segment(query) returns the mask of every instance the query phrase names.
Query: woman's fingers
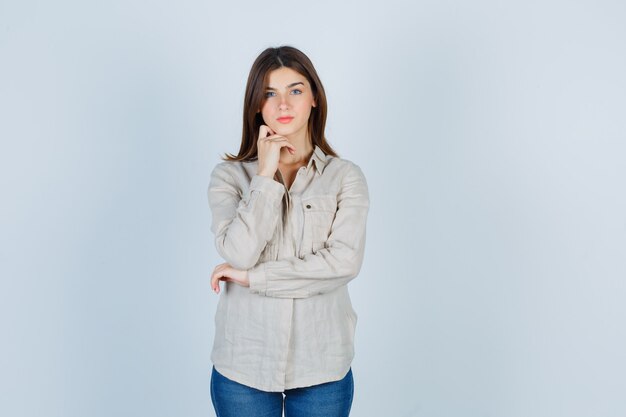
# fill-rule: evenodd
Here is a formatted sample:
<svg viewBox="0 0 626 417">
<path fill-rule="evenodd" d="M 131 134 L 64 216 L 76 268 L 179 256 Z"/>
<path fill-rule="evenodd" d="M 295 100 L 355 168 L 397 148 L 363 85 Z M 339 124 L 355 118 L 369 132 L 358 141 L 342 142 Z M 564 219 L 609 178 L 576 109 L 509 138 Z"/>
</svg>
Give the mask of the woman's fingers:
<svg viewBox="0 0 626 417">
<path fill-rule="evenodd" d="M 271 131 L 268 126 L 260 130 L 260 135 L 257 144 L 258 168 L 258 174 L 270 177 L 271 178 L 278 169 L 282 148 L 286 148 L 289 153 L 293 155 L 296 153 L 296 149 L 294 145 L 290 143 L 288 139 L 280 135 L 272 134 L 269 136 L 262 136 L 266 133 Z"/>
<path fill-rule="evenodd" d="M 216 266 L 211 276 L 211 281 L 210 283 L 211 287 L 216 294 L 219 294 L 220 288 L 219 281 L 227 281 L 234 282 L 240 285 L 243 285 L 240 281 L 232 276 L 236 274 L 237 271 L 232 268 L 232 266 L 227 263 L 223 263 Z"/>
<path fill-rule="evenodd" d="M 279 148 L 286 147 L 287 147 L 289 151 L 293 153 L 296 149 L 294 145 L 289 142 L 288 139 L 278 135 L 272 135 L 262 139 L 261 140 L 268 144 L 274 144 L 278 146 Z"/>
<path fill-rule="evenodd" d="M 219 281 L 220 275 L 219 277 L 219 272 L 217 272 L 214 270 L 211 277 L 211 287 L 215 293 L 219 293 L 220 292 Z"/>
<path fill-rule="evenodd" d="M 224 275 L 226 273 L 225 269 L 230 266 L 226 263 L 224 263 L 216 266 L 211 276 L 211 287 L 215 293 L 219 293 L 220 291 L 219 281 Z"/>
<path fill-rule="evenodd" d="M 259 128 L 258 145 L 262 144 L 278 144 L 280 148 L 287 146 L 291 152 L 295 152 L 295 147 L 285 138 L 281 136 L 276 134 L 269 126 L 265 125 L 261 125 Z"/>
<path fill-rule="evenodd" d="M 274 132 L 269 126 L 265 125 L 261 125 L 259 129 L 259 139 L 265 138 L 269 135 L 272 135 L 276 134 Z"/>
<path fill-rule="evenodd" d="M 219 281 L 227 281 L 234 282 L 240 285 L 245 286 L 249 286 L 249 282 L 248 275 L 247 271 L 235 269 L 229 263 L 223 263 L 216 266 L 213 271 L 211 275 L 210 284 L 212 289 L 218 294 L 220 290 Z"/>
</svg>

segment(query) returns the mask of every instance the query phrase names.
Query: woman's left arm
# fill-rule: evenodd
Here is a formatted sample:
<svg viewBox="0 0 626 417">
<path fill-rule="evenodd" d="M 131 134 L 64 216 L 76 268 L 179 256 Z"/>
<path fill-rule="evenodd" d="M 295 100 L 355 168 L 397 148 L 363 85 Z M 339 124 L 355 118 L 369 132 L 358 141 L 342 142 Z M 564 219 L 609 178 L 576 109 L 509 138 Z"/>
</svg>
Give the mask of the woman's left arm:
<svg viewBox="0 0 626 417">
<path fill-rule="evenodd" d="M 369 209 L 369 195 L 366 179 L 358 165 L 350 162 L 350 167 L 343 178 L 340 192 L 337 198 L 337 210 L 330 234 L 324 248 L 300 258 L 295 256 L 280 260 L 259 263 L 248 271 L 250 291 L 265 296 L 281 298 L 304 298 L 328 292 L 347 283 L 358 275 L 362 264 L 365 245 L 367 216 Z"/>
</svg>

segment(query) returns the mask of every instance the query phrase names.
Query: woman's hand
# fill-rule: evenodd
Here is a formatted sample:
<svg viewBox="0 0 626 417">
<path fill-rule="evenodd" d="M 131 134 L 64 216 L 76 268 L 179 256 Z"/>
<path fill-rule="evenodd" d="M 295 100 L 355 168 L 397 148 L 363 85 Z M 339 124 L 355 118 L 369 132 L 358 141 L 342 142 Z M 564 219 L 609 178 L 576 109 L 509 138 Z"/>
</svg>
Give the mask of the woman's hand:
<svg viewBox="0 0 626 417">
<path fill-rule="evenodd" d="M 284 137 L 276 134 L 269 126 L 261 125 L 259 131 L 259 137 L 257 143 L 258 167 L 258 174 L 272 178 L 277 171 L 280 158 L 280 154 L 283 147 L 285 147 L 292 155 L 296 153 L 296 148 Z"/>
<path fill-rule="evenodd" d="M 229 263 L 223 263 L 216 266 L 211 276 L 211 286 L 215 293 L 219 294 L 220 290 L 219 281 L 229 281 L 234 282 L 244 287 L 249 287 L 248 270 L 240 270 L 233 268 Z"/>
</svg>

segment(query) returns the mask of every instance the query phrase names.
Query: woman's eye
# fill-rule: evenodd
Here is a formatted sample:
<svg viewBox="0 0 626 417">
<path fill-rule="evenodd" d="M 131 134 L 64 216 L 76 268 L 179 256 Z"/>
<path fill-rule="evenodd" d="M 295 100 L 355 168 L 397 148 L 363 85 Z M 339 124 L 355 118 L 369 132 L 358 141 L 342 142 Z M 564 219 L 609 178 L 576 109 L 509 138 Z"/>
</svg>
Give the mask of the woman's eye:
<svg viewBox="0 0 626 417">
<path fill-rule="evenodd" d="M 302 94 L 302 91 L 298 89 L 294 89 L 293 91 L 292 89 L 292 93 L 297 94 Z"/>
<path fill-rule="evenodd" d="M 272 97 L 272 95 L 276 94 L 275 93 L 271 91 L 269 91 L 265 93 L 265 97 L 267 98 Z"/>
</svg>

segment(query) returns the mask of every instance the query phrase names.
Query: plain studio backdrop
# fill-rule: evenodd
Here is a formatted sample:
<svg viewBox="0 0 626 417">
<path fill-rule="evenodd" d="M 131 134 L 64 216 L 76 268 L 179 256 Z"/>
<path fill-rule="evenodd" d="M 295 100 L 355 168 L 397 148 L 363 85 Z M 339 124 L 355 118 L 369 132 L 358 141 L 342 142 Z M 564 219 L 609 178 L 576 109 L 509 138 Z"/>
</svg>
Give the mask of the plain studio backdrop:
<svg viewBox="0 0 626 417">
<path fill-rule="evenodd" d="M 626 122 L 626 7 L 622 1 L 532 1 L 218 2 L 192 0 L 34 1 L 0 0 L 0 274 L 0 415 L 10 417 L 213 416 L 209 393 L 210 353 L 217 296 L 209 290 L 209 273 L 221 260 L 215 251 L 206 192 L 210 173 L 222 153 L 239 150 L 245 80 L 254 58 L 267 46 L 294 45 L 311 57 L 326 88 L 329 104 L 327 138 L 343 157 L 358 163 L 367 177 L 371 198 L 365 261 L 359 276 L 349 284 L 358 319 L 354 371 L 356 388 L 353 417 L 623 417 L 626 413 Z"/>
</svg>

